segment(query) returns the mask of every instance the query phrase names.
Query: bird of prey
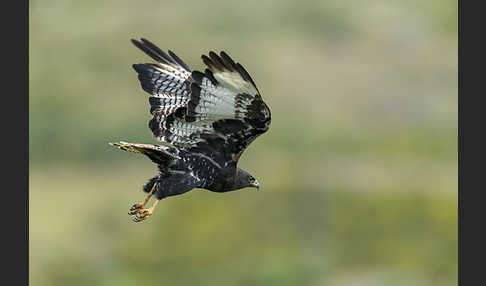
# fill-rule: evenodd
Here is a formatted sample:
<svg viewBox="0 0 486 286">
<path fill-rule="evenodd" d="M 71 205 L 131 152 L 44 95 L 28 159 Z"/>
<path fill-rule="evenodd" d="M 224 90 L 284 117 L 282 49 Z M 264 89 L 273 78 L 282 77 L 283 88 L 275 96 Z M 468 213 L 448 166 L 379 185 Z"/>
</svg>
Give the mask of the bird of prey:
<svg viewBox="0 0 486 286">
<path fill-rule="evenodd" d="M 241 64 L 235 62 L 223 51 L 218 54 L 211 51 L 208 56 L 202 55 L 203 62 L 207 66 L 203 72 L 193 71 L 175 54 L 170 50 L 166 53 L 149 41 L 143 38 L 139 41 L 131 39 L 133 44 L 153 59 L 155 63 L 133 64 L 143 90 L 149 94 L 150 112 L 152 117 L 148 123 L 155 139 L 164 143 L 160 145 L 120 142 L 110 144 L 124 150 L 145 155 L 157 165 L 159 172 L 144 185 L 142 190 L 149 194 L 144 201 L 133 205 L 129 211 L 129 215 L 133 215 L 133 221 L 140 222 L 151 216 L 157 203 L 164 198 L 185 193 L 195 188 L 204 189 L 215 192 L 227 192 L 249 187 L 259 188 L 259 184 L 253 175 L 237 166 L 240 156 L 252 141 L 269 129 L 271 121 L 270 110 L 263 100 L 253 80 Z M 153 195 L 156 199 L 150 208 L 145 209 L 146 204 Z"/>
</svg>

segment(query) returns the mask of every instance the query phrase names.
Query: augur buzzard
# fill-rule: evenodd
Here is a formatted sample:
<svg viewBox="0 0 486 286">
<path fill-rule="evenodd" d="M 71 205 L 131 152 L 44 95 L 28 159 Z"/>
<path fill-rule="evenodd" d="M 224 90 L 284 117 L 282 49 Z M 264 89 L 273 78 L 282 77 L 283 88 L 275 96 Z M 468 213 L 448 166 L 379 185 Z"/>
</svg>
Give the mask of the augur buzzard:
<svg viewBox="0 0 486 286">
<path fill-rule="evenodd" d="M 226 192 L 249 187 L 259 188 L 258 182 L 249 172 L 237 167 L 238 160 L 247 146 L 260 135 L 269 130 L 271 119 L 270 110 L 263 100 L 253 80 L 241 64 L 234 62 L 223 50 L 219 55 L 211 51 L 208 56 L 202 54 L 202 60 L 207 67 L 204 72 L 192 71 L 179 57 L 169 50 L 167 54 L 151 42 L 143 38 L 139 41 L 132 40 L 133 44 L 157 62 L 133 65 L 143 90 L 150 94 L 149 101 L 152 118 L 148 125 L 156 139 L 167 144 L 159 145 L 119 142 L 110 144 L 123 150 L 143 154 L 158 165 L 159 174 L 148 181 L 143 187 L 143 191 L 149 193 L 144 201 L 133 205 L 129 212 L 135 222 L 142 221 L 151 216 L 157 203 L 164 198 L 185 193 L 195 188 L 200 188 L 215 192 Z M 143 209 L 152 195 L 157 197 L 151 208 Z"/>
</svg>

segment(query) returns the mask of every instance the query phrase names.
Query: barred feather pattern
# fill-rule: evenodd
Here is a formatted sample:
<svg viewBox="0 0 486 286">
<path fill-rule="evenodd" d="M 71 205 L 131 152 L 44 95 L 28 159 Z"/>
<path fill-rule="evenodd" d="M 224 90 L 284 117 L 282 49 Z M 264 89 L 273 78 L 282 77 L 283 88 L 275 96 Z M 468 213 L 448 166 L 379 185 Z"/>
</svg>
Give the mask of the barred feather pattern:
<svg viewBox="0 0 486 286">
<path fill-rule="evenodd" d="M 208 56 L 203 55 L 202 59 L 207 67 L 203 72 L 191 71 L 183 61 L 170 51 L 168 55 L 153 44 L 143 38 L 140 42 L 133 40 L 134 44 L 158 62 L 150 64 L 137 64 L 133 66 L 137 73 L 143 89 L 152 95 L 149 99 L 150 113 L 154 116 L 149 122 L 149 127 L 157 140 L 171 144 L 182 149 L 191 150 L 195 148 L 211 157 L 216 155 L 225 160 L 237 160 L 245 148 L 259 135 L 263 133 L 268 129 L 270 122 L 270 111 L 263 101 L 255 84 L 247 72 L 239 63 L 235 63 L 224 51 L 218 55 L 211 51 Z"/>
<path fill-rule="evenodd" d="M 145 91 L 152 95 L 149 99 L 149 102 L 151 106 L 150 113 L 152 114 L 157 110 L 167 115 L 175 112 L 178 108 L 186 105 L 189 99 L 188 95 L 190 91 L 189 87 L 190 85 L 187 79 L 188 74 L 178 73 L 179 74 L 172 73 L 168 70 L 162 69 L 155 65 L 151 64 L 137 64 L 132 66 L 138 73 L 138 77 L 142 87 Z M 186 78 L 181 77 L 186 75 Z"/>
<path fill-rule="evenodd" d="M 167 116 L 161 115 L 155 115 L 153 119 L 149 122 L 149 126 L 157 140 L 175 145 L 179 147 L 185 147 L 192 146 L 201 141 L 199 134 L 215 132 L 212 126 L 213 120 L 201 120 L 192 122 L 188 122 L 183 119 L 178 118 L 173 114 Z"/>
<path fill-rule="evenodd" d="M 194 96 L 199 96 L 198 103 L 192 110 L 193 114 L 192 115 L 201 120 L 212 119 L 244 119 L 247 114 L 247 106 L 250 105 L 254 97 L 244 93 L 240 94 L 230 89 L 226 88 L 221 85 L 215 85 L 208 78 L 204 77 L 198 87 L 192 87 L 192 89 Z"/>
<path fill-rule="evenodd" d="M 269 110 L 263 102 L 259 93 L 254 83 L 241 65 L 235 63 L 222 51 L 221 58 L 214 53 L 210 52 L 211 59 L 203 56 L 204 61 L 208 67 L 204 73 L 193 71 L 191 77 L 194 82 L 190 85 L 190 99 L 187 105 L 186 117 L 172 120 L 168 117 L 159 130 L 164 134 L 160 139 L 182 147 L 189 147 L 200 146 L 201 142 L 218 138 L 223 139 L 218 141 L 220 145 L 225 145 L 225 148 L 230 149 L 237 158 L 244 149 L 260 134 L 267 130 L 269 126 L 263 126 L 258 130 L 252 130 L 256 127 L 248 123 L 269 118 Z M 230 128 L 222 127 L 220 123 L 229 124 Z M 239 123 L 229 123 L 229 120 L 238 121 Z M 208 134 L 213 136 L 203 136 Z"/>
<path fill-rule="evenodd" d="M 187 80 L 190 75 L 188 72 L 176 69 L 166 65 L 160 64 L 136 64 L 132 66 L 139 73 L 138 77 L 144 90 L 153 95 L 167 95 L 178 96 L 187 95 L 188 91 L 187 86 L 188 88 Z"/>
<path fill-rule="evenodd" d="M 143 89 L 148 93 L 152 95 L 149 99 L 151 114 L 161 114 L 167 116 L 175 112 L 177 109 L 186 105 L 189 99 L 191 77 L 191 69 L 176 55 L 170 51 L 168 55 L 154 44 L 147 40 L 142 38 L 141 41 L 132 40 L 133 45 L 134 44 L 152 58 L 158 63 L 134 64 L 133 67 L 138 74 L 138 78 Z"/>
</svg>

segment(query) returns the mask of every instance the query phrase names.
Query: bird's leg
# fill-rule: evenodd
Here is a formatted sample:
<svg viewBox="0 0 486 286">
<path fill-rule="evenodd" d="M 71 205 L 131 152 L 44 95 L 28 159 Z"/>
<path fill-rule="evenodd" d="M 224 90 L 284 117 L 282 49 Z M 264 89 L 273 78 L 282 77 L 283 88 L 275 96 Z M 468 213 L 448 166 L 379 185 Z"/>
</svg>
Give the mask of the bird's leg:
<svg viewBox="0 0 486 286">
<path fill-rule="evenodd" d="M 131 207 L 129 212 L 128 213 L 129 215 L 133 215 L 137 214 L 141 209 L 142 211 L 144 207 L 150 199 L 151 197 L 152 196 L 157 184 L 157 182 L 155 182 L 153 186 L 149 192 L 148 195 L 143 202 L 139 203 L 136 203 Z"/>
<path fill-rule="evenodd" d="M 146 209 L 139 210 L 136 214 L 135 218 L 133 218 L 134 223 L 135 222 L 139 222 L 142 221 L 146 219 L 152 215 L 156 206 L 160 200 L 158 199 L 156 199 L 150 208 Z"/>
</svg>

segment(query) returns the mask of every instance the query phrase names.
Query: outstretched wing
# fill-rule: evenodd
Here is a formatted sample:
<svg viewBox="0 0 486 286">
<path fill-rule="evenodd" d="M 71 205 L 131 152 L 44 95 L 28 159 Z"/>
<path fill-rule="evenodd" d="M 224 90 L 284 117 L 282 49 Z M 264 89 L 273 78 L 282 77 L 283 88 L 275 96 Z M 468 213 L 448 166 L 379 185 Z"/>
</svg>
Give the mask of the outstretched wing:
<svg viewBox="0 0 486 286">
<path fill-rule="evenodd" d="M 264 102 L 253 80 L 241 64 L 235 62 L 223 51 L 218 55 L 211 51 L 208 56 L 203 55 L 202 60 L 208 66 L 204 73 L 193 71 L 190 98 L 187 109 L 188 119 L 197 122 L 211 121 L 212 130 L 190 135 L 198 142 L 190 149 L 203 151 L 208 154 L 221 156 L 224 160 L 224 164 L 236 163 L 244 150 L 255 139 L 268 130 L 271 120 L 270 110 Z"/>
<path fill-rule="evenodd" d="M 202 60 L 208 66 L 204 73 L 197 71 L 191 72 L 187 65 L 170 51 L 168 55 L 143 38 L 141 42 L 132 40 L 135 45 L 158 62 L 154 64 L 145 64 L 133 65 L 139 76 L 143 89 L 152 95 L 150 99 L 152 118 L 148 124 L 157 140 L 169 143 L 179 148 L 201 153 L 225 165 L 237 161 L 244 150 L 256 137 L 268 130 L 270 123 L 270 111 L 264 102 L 254 82 L 246 71 L 239 63 L 235 63 L 224 51 L 218 55 L 211 51 L 208 56 L 203 55 Z"/>
<path fill-rule="evenodd" d="M 159 130 L 161 121 L 162 123 L 168 115 L 173 113 L 180 107 L 186 106 L 189 100 L 190 86 L 192 81 L 190 68 L 176 55 L 172 51 L 168 51 L 169 55 L 148 40 L 142 38 L 141 41 L 131 39 L 132 43 L 156 61 L 156 63 L 134 64 L 133 67 L 138 74 L 138 78 L 143 89 L 152 96 L 149 97 L 150 109 L 150 113 L 155 117 L 149 122 L 149 126 L 152 130 L 154 134 L 159 140 L 164 141 L 163 131 Z"/>
</svg>

